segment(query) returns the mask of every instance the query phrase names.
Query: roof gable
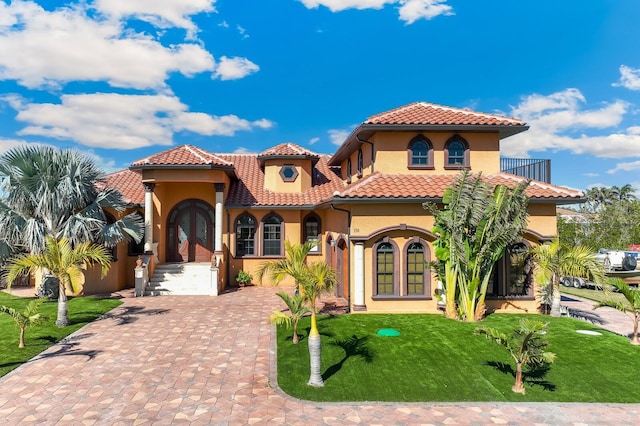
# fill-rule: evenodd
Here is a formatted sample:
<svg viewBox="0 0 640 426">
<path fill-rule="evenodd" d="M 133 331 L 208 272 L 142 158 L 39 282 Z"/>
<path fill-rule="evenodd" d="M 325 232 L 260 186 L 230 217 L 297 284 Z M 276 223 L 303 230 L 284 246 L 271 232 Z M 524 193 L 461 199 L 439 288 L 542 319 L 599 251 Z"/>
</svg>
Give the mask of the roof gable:
<svg viewBox="0 0 640 426">
<path fill-rule="evenodd" d="M 161 166 L 193 166 L 216 167 L 224 168 L 233 167 L 233 164 L 216 155 L 194 146 L 186 144 L 153 155 L 149 157 L 135 161 L 132 165 L 130 169 L 140 169 Z"/>
</svg>

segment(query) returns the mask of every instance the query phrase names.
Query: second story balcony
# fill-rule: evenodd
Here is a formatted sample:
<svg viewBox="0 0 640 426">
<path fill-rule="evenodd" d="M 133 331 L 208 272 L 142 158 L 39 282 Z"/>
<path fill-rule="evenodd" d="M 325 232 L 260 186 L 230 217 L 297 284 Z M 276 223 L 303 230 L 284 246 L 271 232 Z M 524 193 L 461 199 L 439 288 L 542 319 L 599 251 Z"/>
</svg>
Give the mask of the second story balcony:
<svg viewBox="0 0 640 426">
<path fill-rule="evenodd" d="M 500 170 L 504 172 L 547 183 L 551 183 L 551 159 L 537 159 L 515 158 L 510 158 L 500 157 Z"/>
</svg>

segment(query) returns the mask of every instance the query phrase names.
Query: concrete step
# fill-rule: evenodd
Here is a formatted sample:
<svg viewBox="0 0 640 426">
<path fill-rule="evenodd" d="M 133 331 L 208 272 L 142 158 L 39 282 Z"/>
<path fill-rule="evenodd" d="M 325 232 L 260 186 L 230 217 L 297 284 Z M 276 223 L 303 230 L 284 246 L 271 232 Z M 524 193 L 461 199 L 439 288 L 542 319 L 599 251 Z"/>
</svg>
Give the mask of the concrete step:
<svg viewBox="0 0 640 426">
<path fill-rule="evenodd" d="M 210 295 L 215 293 L 211 283 L 211 269 L 209 263 L 181 263 L 179 264 L 165 264 L 157 265 L 154 271 L 154 275 L 150 278 L 147 285 L 144 290 L 144 296 L 169 295 Z"/>
</svg>

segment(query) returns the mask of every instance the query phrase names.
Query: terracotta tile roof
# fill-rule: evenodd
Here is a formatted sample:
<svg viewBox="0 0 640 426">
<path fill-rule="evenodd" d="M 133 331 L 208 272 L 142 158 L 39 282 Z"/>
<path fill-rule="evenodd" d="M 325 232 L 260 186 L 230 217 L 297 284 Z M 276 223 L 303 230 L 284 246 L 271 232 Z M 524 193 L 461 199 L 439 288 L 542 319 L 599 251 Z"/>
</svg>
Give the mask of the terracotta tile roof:
<svg viewBox="0 0 640 426">
<path fill-rule="evenodd" d="M 144 189 L 140 172 L 139 172 L 126 169 L 124 170 L 112 173 L 106 176 L 107 187 L 116 188 L 121 192 L 128 203 L 135 204 L 144 204 Z"/>
<path fill-rule="evenodd" d="M 268 149 L 259 154 L 259 157 L 264 157 L 275 156 L 279 157 L 286 156 L 293 156 L 318 157 L 318 154 L 308 150 L 296 144 L 288 142 L 289 143 L 284 143 Z"/>
<path fill-rule="evenodd" d="M 469 110 L 449 107 L 423 102 L 416 102 L 395 109 L 374 115 L 368 118 L 363 124 L 409 125 L 486 125 L 509 126 L 525 126 L 524 122 L 520 120 L 499 115 L 482 113 Z"/>
<path fill-rule="evenodd" d="M 374 173 L 350 185 L 340 193 L 338 197 L 354 199 L 380 199 L 384 198 L 405 199 L 438 199 L 442 197 L 446 188 L 454 184 L 457 174 L 437 175 L 411 175 Z M 583 196 L 581 192 L 533 180 L 525 192 L 532 199 L 547 199 L 552 200 L 564 199 L 575 202 Z M 500 184 L 512 187 L 521 182 L 526 182 L 525 178 L 504 173 L 489 175 L 483 175 L 483 180 L 493 186 Z"/>
<path fill-rule="evenodd" d="M 341 179 L 328 165 L 329 156 L 320 154 L 314 169 L 315 173 L 312 179 L 312 187 L 306 191 L 298 193 L 278 193 L 264 189 L 264 173 L 259 164 L 258 157 L 254 154 L 217 154 L 222 158 L 234 164 L 238 180 L 231 184 L 226 202 L 227 206 L 304 206 L 314 205 L 323 200 L 330 198 L 332 194 L 345 188 L 345 184 Z"/>
<path fill-rule="evenodd" d="M 161 165 L 165 166 L 174 165 L 207 165 L 225 167 L 231 167 L 232 164 L 218 156 L 202 149 L 191 145 L 185 144 L 159 153 L 143 159 L 136 161 L 132 164 L 132 168 L 141 168 L 148 165 Z"/>
</svg>

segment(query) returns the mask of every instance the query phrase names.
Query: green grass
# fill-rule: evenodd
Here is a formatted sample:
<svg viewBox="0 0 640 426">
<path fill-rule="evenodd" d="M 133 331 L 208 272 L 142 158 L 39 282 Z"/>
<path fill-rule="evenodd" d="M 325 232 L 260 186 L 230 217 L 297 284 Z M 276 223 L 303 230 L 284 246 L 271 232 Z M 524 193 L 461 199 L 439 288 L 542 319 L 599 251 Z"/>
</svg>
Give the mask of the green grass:
<svg viewBox="0 0 640 426">
<path fill-rule="evenodd" d="M 600 302 L 607 299 L 624 302 L 625 301 L 624 297 L 620 293 L 609 291 L 605 293 L 602 289 L 586 288 L 581 288 L 567 287 L 561 286 L 560 289 L 562 294 L 565 294 L 570 296 L 572 295 L 580 297 L 597 302 Z"/>
<path fill-rule="evenodd" d="M 298 345 L 291 344 L 291 331 L 278 326 L 278 382 L 283 391 L 301 399 L 319 401 L 526 401 L 579 402 L 640 402 L 640 388 L 637 375 L 640 370 L 640 347 L 631 346 L 628 339 L 575 319 L 530 315 L 549 323 L 549 350 L 557 354 L 557 359 L 548 370 L 525 376 L 526 395 L 515 394 L 511 390 L 514 380 L 513 363 L 507 351 L 484 337 L 473 335 L 474 329 L 480 325 L 511 331 L 523 315 L 492 314 L 480 323 L 471 324 L 448 320 L 443 315 L 366 315 L 325 316 L 318 320 L 322 339 L 322 368 L 325 385 L 322 389 L 306 386 L 309 375 L 309 357 L 306 337 L 310 319 L 304 318 L 299 331 L 303 337 Z M 398 337 L 380 337 L 375 334 L 380 328 L 394 328 L 402 334 Z M 578 329 L 600 331 L 602 336 L 593 336 L 576 333 Z M 369 363 L 363 354 L 371 355 Z M 352 346 L 344 345 L 351 338 Z"/>
<path fill-rule="evenodd" d="M 46 301 L 39 311 L 49 318 L 43 325 L 27 328 L 25 336 L 25 349 L 18 348 L 18 334 L 19 330 L 12 319 L 6 314 L 0 314 L 0 376 L 3 376 L 78 329 L 121 304 L 120 300 L 89 297 L 75 297 L 69 299 L 68 306 L 71 325 L 63 328 L 58 328 L 55 324 L 57 313 L 57 301 Z M 21 298 L 0 292 L 0 305 L 6 305 L 22 312 L 32 298 Z"/>
</svg>

